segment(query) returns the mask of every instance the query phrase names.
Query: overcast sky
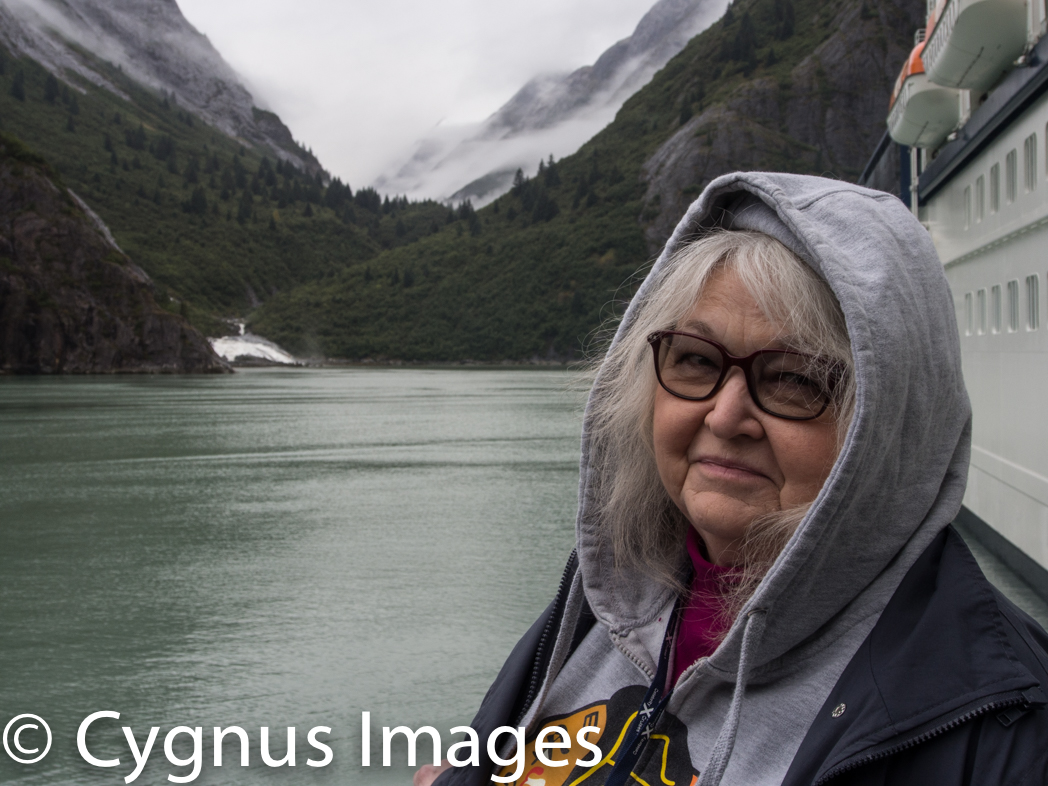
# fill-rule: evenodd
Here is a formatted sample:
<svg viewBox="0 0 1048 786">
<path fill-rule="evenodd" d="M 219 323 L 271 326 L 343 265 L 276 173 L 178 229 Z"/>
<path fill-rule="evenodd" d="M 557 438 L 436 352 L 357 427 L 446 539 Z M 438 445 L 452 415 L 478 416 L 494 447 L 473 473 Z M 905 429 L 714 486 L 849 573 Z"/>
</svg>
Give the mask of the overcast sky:
<svg viewBox="0 0 1048 786">
<path fill-rule="evenodd" d="M 242 77 L 259 104 L 278 112 L 298 140 L 315 151 L 323 165 L 355 187 L 366 185 L 393 161 L 410 151 L 412 144 L 436 124 L 480 121 L 492 113 L 532 76 L 541 72 L 570 70 L 593 62 L 609 45 L 628 35 L 655 0 L 331 0 L 177 0 L 184 14 L 216 47 Z"/>
</svg>

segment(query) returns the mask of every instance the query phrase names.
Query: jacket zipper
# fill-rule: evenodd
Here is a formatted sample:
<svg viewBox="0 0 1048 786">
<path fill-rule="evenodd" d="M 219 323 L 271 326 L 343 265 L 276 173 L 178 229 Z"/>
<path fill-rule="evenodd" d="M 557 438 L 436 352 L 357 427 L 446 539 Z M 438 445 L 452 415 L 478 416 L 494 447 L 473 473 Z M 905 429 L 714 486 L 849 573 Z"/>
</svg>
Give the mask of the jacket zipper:
<svg viewBox="0 0 1048 786">
<path fill-rule="evenodd" d="M 1024 710 L 1033 704 L 1022 692 L 1016 691 L 1004 698 L 1000 698 L 962 714 L 937 727 L 884 750 L 845 762 L 830 770 L 815 782 L 812 786 L 822 786 L 842 774 L 880 759 L 886 758 L 918 745 L 991 711 L 1004 709 L 1009 707 L 1021 705 Z"/>
<path fill-rule="evenodd" d="M 554 601 L 554 610 L 544 627 L 534 655 L 533 663 L 541 663 L 552 632 L 554 627 L 559 627 L 566 601 L 566 593 L 577 570 L 576 550 L 572 550 L 564 570 Z M 526 715 L 542 684 L 545 674 L 540 672 L 545 670 L 533 668 L 524 703 L 518 717 L 517 722 Z"/>
</svg>

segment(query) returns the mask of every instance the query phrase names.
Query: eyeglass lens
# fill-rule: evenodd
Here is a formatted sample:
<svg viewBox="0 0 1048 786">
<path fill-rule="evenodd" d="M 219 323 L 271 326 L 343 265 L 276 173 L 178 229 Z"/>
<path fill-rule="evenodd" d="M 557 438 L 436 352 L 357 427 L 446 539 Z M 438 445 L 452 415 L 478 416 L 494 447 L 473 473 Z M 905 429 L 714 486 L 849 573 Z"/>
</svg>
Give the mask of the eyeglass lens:
<svg viewBox="0 0 1048 786">
<path fill-rule="evenodd" d="M 790 418 L 815 417 L 825 409 L 829 396 L 829 385 L 819 367 L 810 357 L 794 353 L 769 350 L 753 356 L 748 375 L 748 386 L 758 405 L 770 413 Z M 669 392 L 685 398 L 705 399 L 715 392 L 725 373 L 726 358 L 717 346 L 698 337 L 667 333 L 662 337 L 659 350 L 659 378 Z"/>
</svg>

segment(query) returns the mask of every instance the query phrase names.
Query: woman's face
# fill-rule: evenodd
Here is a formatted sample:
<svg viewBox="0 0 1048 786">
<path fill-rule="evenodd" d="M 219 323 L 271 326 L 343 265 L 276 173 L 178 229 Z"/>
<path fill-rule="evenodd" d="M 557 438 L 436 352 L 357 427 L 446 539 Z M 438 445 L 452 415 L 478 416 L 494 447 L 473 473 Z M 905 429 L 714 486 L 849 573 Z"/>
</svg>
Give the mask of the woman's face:
<svg viewBox="0 0 1048 786">
<path fill-rule="evenodd" d="M 711 560 L 717 564 L 733 564 L 741 540 L 750 524 L 761 515 L 814 501 L 835 462 L 837 450 L 837 433 L 831 410 L 811 421 L 790 421 L 761 411 L 750 397 L 742 370 L 732 367 L 720 390 L 709 400 L 698 402 L 681 399 L 656 386 L 653 433 L 656 461 L 661 480 L 671 498 L 702 537 Z M 689 316 L 677 329 L 713 339 L 735 356 L 745 356 L 763 348 L 785 348 L 779 326 L 768 321 L 735 273 L 721 269 L 712 276 Z"/>
</svg>

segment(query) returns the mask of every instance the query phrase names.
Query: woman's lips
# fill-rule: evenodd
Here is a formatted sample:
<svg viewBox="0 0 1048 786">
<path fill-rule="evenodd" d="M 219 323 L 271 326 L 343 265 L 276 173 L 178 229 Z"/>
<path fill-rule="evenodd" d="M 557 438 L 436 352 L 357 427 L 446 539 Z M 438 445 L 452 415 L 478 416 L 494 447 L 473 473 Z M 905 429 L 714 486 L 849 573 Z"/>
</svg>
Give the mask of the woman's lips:
<svg viewBox="0 0 1048 786">
<path fill-rule="evenodd" d="M 728 480 L 751 480 L 759 478 L 766 479 L 767 475 L 756 468 L 737 460 L 713 456 L 701 456 L 695 460 L 707 475 Z"/>
</svg>

